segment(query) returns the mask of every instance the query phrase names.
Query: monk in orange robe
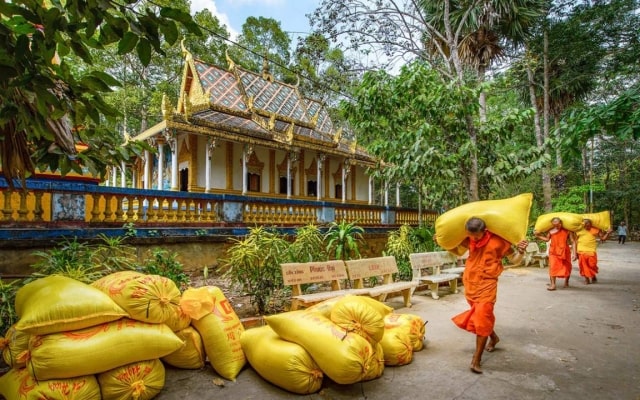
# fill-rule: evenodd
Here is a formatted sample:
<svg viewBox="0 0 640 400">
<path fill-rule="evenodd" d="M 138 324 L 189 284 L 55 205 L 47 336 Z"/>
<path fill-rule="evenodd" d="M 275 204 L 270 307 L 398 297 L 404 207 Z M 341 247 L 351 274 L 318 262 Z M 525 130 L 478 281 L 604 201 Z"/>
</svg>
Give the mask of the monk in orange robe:
<svg viewBox="0 0 640 400">
<path fill-rule="evenodd" d="M 551 291 L 556 290 L 556 278 L 565 278 L 564 288 L 569 287 L 569 283 L 572 267 L 572 259 L 576 252 L 576 248 L 575 244 L 576 238 L 575 233 L 563 228 L 562 222 L 560 218 L 554 217 L 551 221 L 553 228 L 546 232 L 536 232 L 535 237 L 549 243 L 549 269 L 550 283 L 547 290 Z"/>
<path fill-rule="evenodd" d="M 577 240 L 577 255 L 574 255 L 574 260 L 578 258 L 579 264 L 580 275 L 585 278 L 585 284 L 589 284 L 597 282 L 596 276 L 599 271 L 597 263 L 597 241 L 598 237 L 603 243 L 607 239 L 612 231 L 612 229 L 607 230 L 606 232 L 593 226 L 591 219 L 583 219 L 583 228 L 576 232 Z"/>
<path fill-rule="evenodd" d="M 500 339 L 494 329 L 495 322 L 494 305 L 496 301 L 498 278 L 503 271 L 502 260 L 506 255 L 514 265 L 521 261 L 528 243 L 525 239 L 517 243 L 517 253 L 508 241 L 488 231 L 485 223 L 481 218 L 473 217 L 468 220 L 465 225 L 467 237 L 461 245 L 469 248 L 469 256 L 466 263 L 463 281 L 466 300 L 472 308 L 452 318 L 453 322 L 459 327 L 476 334 L 476 349 L 471 362 L 470 368 L 473 373 L 482 373 L 481 366 L 481 359 L 486 345 L 486 350 L 492 352 Z"/>
</svg>

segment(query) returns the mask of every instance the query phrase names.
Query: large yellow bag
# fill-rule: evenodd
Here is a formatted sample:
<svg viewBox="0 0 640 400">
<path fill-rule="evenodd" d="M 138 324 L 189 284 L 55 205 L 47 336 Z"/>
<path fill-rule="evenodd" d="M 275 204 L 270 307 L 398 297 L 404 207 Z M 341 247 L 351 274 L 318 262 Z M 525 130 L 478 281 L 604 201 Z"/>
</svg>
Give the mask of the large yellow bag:
<svg viewBox="0 0 640 400">
<path fill-rule="evenodd" d="M 174 367 L 185 369 L 199 369 L 204 367 L 206 356 L 201 336 L 196 329 L 190 326 L 175 333 L 177 337 L 181 339 L 185 344 L 182 348 L 162 358 L 162 361 Z"/>
<path fill-rule="evenodd" d="M 241 336 L 241 342 L 242 348 L 251 366 L 262 378 L 279 387 L 297 394 L 310 394 L 319 391 L 322 385 L 323 373 L 311 356 L 303 347 L 295 343 L 283 340 L 268 326 L 263 326 L 244 331 Z"/>
<path fill-rule="evenodd" d="M 477 217 L 483 219 L 487 226 L 488 230 L 514 244 L 526 238 L 529 215 L 533 197 L 532 193 L 525 193 L 506 199 L 477 201 L 465 204 L 445 212 L 436 219 L 435 226 L 435 237 L 439 246 L 458 255 L 463 255 L 467 249 L 459 246 L 466 237 L 465 223 L 472 217 Z"/>
<path fill-rule="evenodd" d="M 16 309 L 19 313 L 20 318 L 16 325 L 16 329 L 38 335 L 81 329 L 120 319 L 128 314 L 105 294 L 99 290 L 89 285 L 68 277 L 57 275 L 51 275 L 37 280 L 24 286 L 17 291 L 15 301 Z"/>
<path fill-rule="evenodd" d="M 281 338 L 298 344 L 307 350 L 326 376 L 339 384 L 350 384 L 361 381 L 368 374 L 373 350 L 371 344 L 360 335 L 346 331 L 322 315 L 306 310 L 298 310 L 264 317 L 267 323 Z"/>
<path fill-rule="evenodd" d="M 554 212 L 541 215 L 537 219 L 534 228 L 534 232 L 545 232 L 549 230 L 553 227 L 551 220 L 556 217 L 561 219 L 565 229 L 576 232 L 582 228 L 584 219 L 589 219 L 592 221 L 592 225 L 603 230 L 607 230 L 611 228 L 611 220 L 609 211 L 601 211 L 603 212 L 582 214 L 563 212 Z"/>
<path fill-rule="evenodd" d="M 331 311 L 330 318 L 332 322 L 349 332 L 357 333 L 366 339 L 373 345 L 380 341 L 384 332 L 384 322 L 383 317 L 377 309 L 371 306 L 371 302 L 364 297 L 360 296 L 348 296 L 342 298 L 336 302 Z M 374 298 L 369 300 L 377 301 Z"/>
<path fill-rule="evenodd" d="M 128 313 L 130 318 L 143 322 L 156 323 L 166 323 L 174 332 L 188 327 L 191 319 L 180 309 L 181 292 L 173 281 L 160 275 L 148 275 L 132 273 L 131 271 L 123 271 L 112 274 L 93 283 L 94 287 L 98 288 L 108 295 L 121 307 Z"/>
<path fill-rule="evenodd" d="M 0 347 L 4 361 L 9 366 L 16 369 L 25 367 L 29 354 L 28 346 L 30 337 L 28 333 L 15 329 L 15 323 L 7 331 L 4 339 L 0 340 Z"/>
<path fill-rule="evenodd" d="M 378 311 L 383 316 L 387 315 L 393 312 L 393 308 L 377 300 L 367 296 L 345 295 L 332 298 L 313 305 L 307 308 L 306 310 L 322 314 L 327 318 L 331 318 L 331 312 L 336 303 L 346 298 L 358 297 L 360 302 L 364 303 Z"/>
<path fill-rule="evenodd" d="M 19 369 L 11 369 L 5 374 L 0 377 L 0 395 L 8 400 L 29 400 L 62 399 L 101 400 L 100 387 L 94 375 L 88 375 L 66 379 L 58 379 L 42 381 L 36 380 L 31 376 L 26 368 Z"/>
<path fill-rule="evenodd" d="M 385 364 L 388 366 L 396 366 L 409 364 L 412 360 L 413 354 L 413 345 L 407 332 L 399 327 L 392 328 L 385 328 L 385 332 L 383 337 L 379 344 L 382 346 L 384 355 Z"/>
<path fill-rule="evenodd" d="M 362 380 L 365 381 L 372 380 L 378 378 L 383 374 L 385 366 L 385 361 L 384 350 L 381 344 L 379 342 L 372 345 L 373 351 L 369 364 L 369 368 Z"/>
<path fill-rule="evenodd" d="M 394 313 L 386 316 L 384 319 L 385 325 L 385 329 L 397 328 L 398 330 L 406 333 L 412 343 L 413 351 L 419 351 L 423 349 L 426 330 L 426 324 L 420 316 L 411 314 L 398 314 Z"/>
<path fill-rule="evenodd" d="M 192 320 L 192 324 L 201 336 L 203 341 L 206 354 L 214 370 L 221 376 L 229 380 L 234 380 L 246 363 L 246 358 L 243 352 L 240 340 L 241 335 L 244 331 L 244 327 L 227 298 L 219 288 L 214 286 L 206 286 L 213 301 L 213 308 L 210 313 L 198 320 Z"/>
<path fill-rule="evenodd" d="M 142 361 L 119 367 L 97 375 L 103 400 L 127 400 L 131 399 L 140 400 L 149 400 L 158 395 L 165 385 L 165 368 L 160 360 L 152 360 Z"/>
<path fill-rule="evenodd" d="M 59 379 L 104 372 L 124 365 L 140 361 L 155 359 L 163 357 L 175 351 L 183 346 L 183 342 L 164 324 L 150 324 L 128 319 L 121 320 L 75 331 L 65 332 L 41 336 L 33 336 L 30 341 L 30 350 L 31 356 L 27 367 L 36 380 Z"/>
</svg>

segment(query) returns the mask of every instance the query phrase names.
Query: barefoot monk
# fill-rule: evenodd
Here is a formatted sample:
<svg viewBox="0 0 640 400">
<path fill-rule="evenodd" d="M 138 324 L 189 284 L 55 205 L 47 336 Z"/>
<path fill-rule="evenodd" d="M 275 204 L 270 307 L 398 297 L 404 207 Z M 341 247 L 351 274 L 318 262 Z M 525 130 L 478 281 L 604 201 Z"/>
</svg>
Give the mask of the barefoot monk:
<svg viewBox="0 0 640 400">
<path fill-rule="evenodd" d="M 485 349 L 490 352 L 494 350 L 499 338 L 494 329 L 495 320 L 494 305 L 496 301 L 498 278 L 503 270 L 502 259 L 507 256 L 512 264 L 517 264 L 521 261 L 528 242 L 524 240 L 518 242 L 515 251 L 510 242 L 487 230 L 485 221 L 475 216 L 467 220 L 465 227 L 467 238 L 460 244 L 469 249 L 469 255 L 467 260 L 463 277 L 465 296 L 471 309 L 452 318 L 453 322 L 458 326 L 476 335 L 476 349 L 471 362 L 470 368 L 473 373 L 482 373 L 481 366 L 481 358 Z"/>
</svg>

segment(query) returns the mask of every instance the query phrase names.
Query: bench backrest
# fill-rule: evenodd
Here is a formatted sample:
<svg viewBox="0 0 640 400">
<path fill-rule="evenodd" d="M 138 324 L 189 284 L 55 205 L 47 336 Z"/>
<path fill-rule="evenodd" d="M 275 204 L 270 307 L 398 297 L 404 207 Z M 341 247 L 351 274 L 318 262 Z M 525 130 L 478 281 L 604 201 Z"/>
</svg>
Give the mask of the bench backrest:
<svg viewBox="0 0 640 400">
<path fill-rule="evenodd" d="M 384 256 L 386 257 L 366 258 L 362 259 L 345 261 L 348 270 L 349 278 L 354 281 L 354 287 L 359 288 L 363 287 L 363 280 L 367 278 L 382 276 L 383 278 L 383 283 L 390 283 L 393 281 L 392 274 L 398 273 L 398 268 L 396 262 L 395 257 L 391 256 Z"/>
<path fill-rule="evenodd" d="M 294 295 L 302 294 L 299 286 L 302 284 L 325 282 L 331 282 L 332 290 L 340 290 L 340 280 L 344 280 L 348 279 L 347 271 L 343 260 L 332 260 L 330 261 L 325 261 L 301 263 L 284 263 L 280 265 L 284 284 L 292 286 Z"/>
<path fill-rule="evenodd" d="M 457 264 L 457 256 L 447 251 L 434 251 L 436 252 L 413 253 L 409 256 L 411 265 L 413 270 L 439 267 L 449 264 Z"/>
</svg>

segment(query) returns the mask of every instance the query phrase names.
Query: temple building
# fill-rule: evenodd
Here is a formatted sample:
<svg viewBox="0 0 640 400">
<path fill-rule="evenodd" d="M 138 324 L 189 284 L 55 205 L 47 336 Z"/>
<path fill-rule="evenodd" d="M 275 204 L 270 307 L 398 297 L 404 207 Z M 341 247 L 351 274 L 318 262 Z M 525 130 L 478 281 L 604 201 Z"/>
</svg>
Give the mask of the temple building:
<svg viewBox="0 0 640 400">
<path fill-rule="evenodd" d="M 325 107 L 319 101 L 303 97 L 297 87 L 275 80 L 266 67 L 259 73 L 246 70 L 229 59 L 229 68 L 225 69 L 202 62 L 185 50 L 185 62 L 178 105 L 169 104 L 167 97 L 163 98 L 163 118 L 161 122 L 132 138 L 138 141 L 146 140 L 158 149 L 155 155 L 148 152 L 134 166 L 134 187 L 142 189 L 156 189 L 176 191 L 324 201 L 358 204 L 373 204 L 374 180 L 367 175 L 367 169 L 379 165 L 378 161 L 357 144 L 355 139 L 343 134 L 344 128 L 333 123 Z M 117 177 L 113 173 L 113 186 Z"/>
</svg>

